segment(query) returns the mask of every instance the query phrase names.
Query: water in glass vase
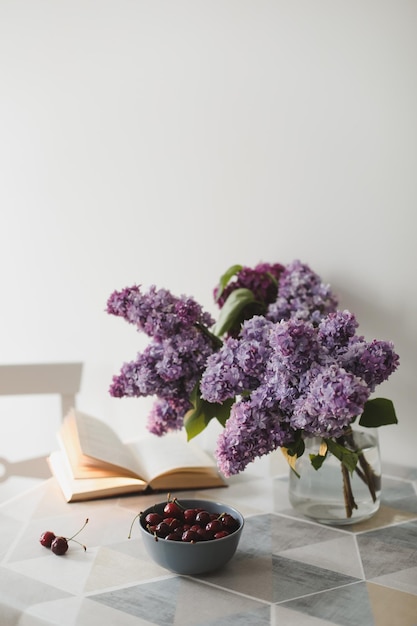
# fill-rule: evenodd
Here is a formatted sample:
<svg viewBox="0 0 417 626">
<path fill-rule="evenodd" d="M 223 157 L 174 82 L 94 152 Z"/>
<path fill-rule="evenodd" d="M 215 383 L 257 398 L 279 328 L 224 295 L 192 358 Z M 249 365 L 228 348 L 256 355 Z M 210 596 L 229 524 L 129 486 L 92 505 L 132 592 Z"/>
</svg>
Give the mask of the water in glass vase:
<svg viewBox="0 0 417 626">
<path fill-rule="evenodd" d="M 379 509 L 381 485 L 381 467 L 378 435 L 376 430 L 369 429 L 352 432 L 354 447 L 359 453 L 359 459 L 356 469 L 351 473 L 342 467 L 340 460 L 328 452 L 327 456 L 320 469 L 316 470 L 311 463 L 309 454 L 318 454 L 321 443 L 321 438 L 310 438 L 305 440 L 306 447 L 303 455 L 296 461 L 296 470 L 300 478 L 291 470 L 289 481 L 289 498 L 293 508 L 302 514 L 321 523 L 335 525 L 342 525 L 355 523 L 370 518 Z"/>
</svg>

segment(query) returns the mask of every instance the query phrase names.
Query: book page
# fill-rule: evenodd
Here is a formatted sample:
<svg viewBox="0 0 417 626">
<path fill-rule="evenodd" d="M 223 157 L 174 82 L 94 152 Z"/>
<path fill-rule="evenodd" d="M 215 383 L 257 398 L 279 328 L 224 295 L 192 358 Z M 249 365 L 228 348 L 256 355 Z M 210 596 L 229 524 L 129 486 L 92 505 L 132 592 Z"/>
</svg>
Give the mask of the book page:
<svg viewBox="0 0 417 626">
<path fill-rule="evenodd" d="M 126 444 L 133 452 L 137 459 L 138 466 L 140 467 L 140 474 L 146 481 L 150 482 L 157 477 L 167 473 L 172 473 L 179 470 L 193 472 L 203 472 L 210 468 L 210 473 L 217 468 L 215 462 L 209 454 L 192 442 L 187 442 L 184 433 L 170 433 L 159 437 L 155 435 L 150 435 L 134 442 L 130 442 Z"/>
<path fill-rule="evenodd" d="M 64 453 L 60 451 L 56 451 L 51 453 L 47 459 L 51 471 L 57 480 L 63 493 L 65 498 L 68 502 L 94 499 L 104 497 L 134 493 L 141 493 L 146 489 L 147 484 L 139 479 L 130 477 L 120 477 L 116 476 L 110 477 L 76 479 L 72 474 Z"/>
<path fill-rule="evenodd" d="M 84 456 L 81 460 L 83 465 L 97 467 L 97 465 L 105 465 L 123 469 L 124 471 L 142 478 L 139 466 L 132 451 L 122 442 L 118 436 L 105 422 L 78 411 L 73 411 L 69 417 L 75 421 L 81 451 Z"/>
</svg>

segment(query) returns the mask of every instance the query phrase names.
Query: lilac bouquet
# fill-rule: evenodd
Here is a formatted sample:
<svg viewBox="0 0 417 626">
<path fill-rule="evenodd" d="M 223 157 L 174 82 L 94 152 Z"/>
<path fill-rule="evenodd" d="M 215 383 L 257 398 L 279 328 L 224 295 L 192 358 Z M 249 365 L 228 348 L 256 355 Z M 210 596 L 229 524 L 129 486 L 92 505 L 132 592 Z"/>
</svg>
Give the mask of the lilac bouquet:
<svg viewBox="0 0 417 626">
<path fill-rule="evenodd" d="M 397 422 L 392 401 L 382 398 L 369 399 L 376 387 L 390 376 L 398 366 L 399 358 L 390 342 L 375 340 L 369 342 L 357 333 L 358 324 L 352 312 L 337 310 L 338 302 L 330 287 L 305 264 L 295 261 L 286 266 L 264 263 L 252 268 L 235 265 L 224 274 L 214 292 L 220 311 L 217 321 L 190 297 L 175 297 L 169 291 L 152 287 L 144 294 L 137 285 L 112 294 L 107 303 L 107 312 L 122 317 L 150 338 L 149 346 L 132 361 L 124 364 L 119 374 L 113 378 L 110 390 L 111 396 L 155 396 L 155 402 L 148 418 L 148 429 L 158 435 L 185 427 L 189 439 L 198 435 L 214 417 L 224 426 L 217 443 L 216 458 L 220 469 L 226 477 L 243 471 L 250 462 L 279 448 L 284 450 L 293 468 L 295 459 L 303 454 L 306 437 L 321 437 L 326 444 L 326 449 L 337 457 L 349 472 L 353 472 L 362 456 L 350 444 L 351 425 L 357 420 L 363 426 L 376 427 Z M 312 463 L 319 470 L 327 453 L 310 458 Z"/>
</svg>

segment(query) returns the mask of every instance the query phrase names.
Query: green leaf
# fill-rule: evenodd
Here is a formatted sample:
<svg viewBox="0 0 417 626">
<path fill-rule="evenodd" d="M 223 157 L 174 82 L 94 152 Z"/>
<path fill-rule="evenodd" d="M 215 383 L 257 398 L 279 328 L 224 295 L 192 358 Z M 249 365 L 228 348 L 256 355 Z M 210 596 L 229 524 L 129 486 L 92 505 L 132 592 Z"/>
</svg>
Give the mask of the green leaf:
<svg viewBox="0 0 417 626">
<path fill-rule="evenodd" d="M 323 464 L 327 456 L 328 450 L 327 440 L 322 437 L 318 453 L 309 455 L 310 461 L 314 469 L 319 470 Z"/>
<path fill-rule="evenodd" d="M 188 441 L 203 431 L 211 420 L 215 418 L 224 426 L 230 414 L 230 410 L 233 403 L 234 399 L 227 400 L 223 403 L 210 403 L 200 397 L 199 386 L 197 385 L 190 397 L 193 407 L 188 411 L 184 417 L 184 424 Z"/>
<path fill-rule="evenodd" d="M 296 456 L 297 458 L 302 456 L 305 450 L 305 444 L 303 438 L 301 437 L 301 433 L 297 433 L 298 435 L 297 439 L 291 444 L 287 447 L 284 449 L 286 449 L 286 453 L 290 456 Z"/>
<path fill-rule="evenodd" d="M 352 451 L 337 443 L 331 439 L 326 439 L 327 446 L 329 451 L 337 458 L 338 458 L 351 474 L 355 470 L 358 460 L 358 454 Z"/>
<path fill-rule="evenodd" d="M 256 302 L 254 294 L 251 290 L 244 288 L 240 288 L 233 291 L 228 297 L 220 312 L 218 320 L 213 329 L 213 332 L 219 337 L 223 335 L 239 322 L 243 309 L 248 305 Z"/>
<path fill-rule="evenodd" d="M 235 275 L 241 270 L 243 266 L 238 264 L 233 265 L 221 276 L 218 287 L 216 291 L 216 301 L 218 301 L 231 278 Z"/>
<path fill-rule="evenodd" d="M 312 465 L 314 469 L 319 470 L 321 467 L 323 463 L 326 458 L 327 454 L 325 455 L 315 454 L 317 455 L 311 454 L 309 456 Z"/>
<path fill-rule="evenodd" d="M 379 427 L 385 425 L 389 425 L 398 423 L 393 403 L 391 400 L 384 398 L 373 398 L 375 399 L 369 400 L 365 403 L 364 410 L 360 418 L 359 423 L 362 426 L 372 428 Z"/>
</svg>

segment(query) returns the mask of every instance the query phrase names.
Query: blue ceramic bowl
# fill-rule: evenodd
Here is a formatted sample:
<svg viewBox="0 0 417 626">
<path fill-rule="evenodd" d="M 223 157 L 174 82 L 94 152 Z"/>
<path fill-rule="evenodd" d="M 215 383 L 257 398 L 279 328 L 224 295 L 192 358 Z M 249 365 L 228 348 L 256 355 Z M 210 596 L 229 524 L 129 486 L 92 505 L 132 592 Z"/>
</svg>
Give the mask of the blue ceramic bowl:
<svg viewBox="0 0 417 626">
<path fill-rule="evenodd" d="M 160 502 L 142 512 L 139 518 L 139 523 L 142 539 L 148 553 L 158 565 L 178 574 L 187 575 L 202 574 L 216 570 L 224 566 L 234 555 L 239 543 L 245 520 L 239 511 L 225 504 L 212 501 L 197 499 L 179 499 L 180 504 L 184 509 L 200 508 L 212 513 L 227 513 L 233 516 L 239 524 L 237 530 L 225 537 L 192 543 L 180 541 L 174 541 L 161 538 L 156 539 L 154 534 L 149 533 L 145 519 L 148 513 L 156 512 L 163 515 L 163 510 L 167 502 Z"/>
</svg>

